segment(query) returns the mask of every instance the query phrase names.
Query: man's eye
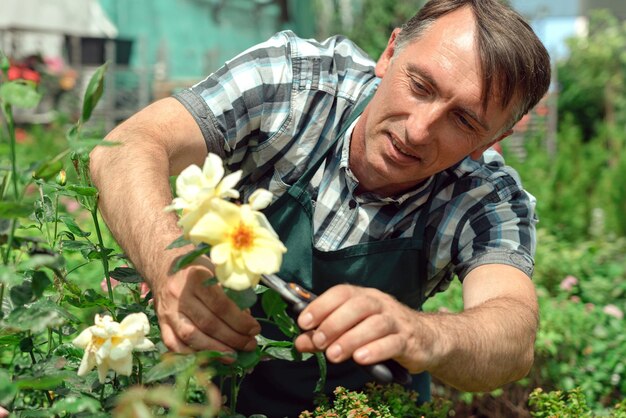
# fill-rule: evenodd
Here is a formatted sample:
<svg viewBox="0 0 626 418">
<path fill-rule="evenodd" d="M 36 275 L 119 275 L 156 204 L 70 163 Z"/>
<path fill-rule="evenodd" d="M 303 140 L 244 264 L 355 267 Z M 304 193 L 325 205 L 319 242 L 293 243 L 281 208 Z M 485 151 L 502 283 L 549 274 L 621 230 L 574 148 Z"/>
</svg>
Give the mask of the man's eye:
<svg viewBox="0 0 626 418">
<path fill-rule="evenodd" d="M 420 94 L 426 94 L 428 93 L 426 88 L 423 84 L 418 81 L 414 80 L 413 79 L 411 83 L 414 91 Z"/>
<path fill-rule="evenodd" d="M 464 127 L 473 131 L 475 130 L 474 126 L 472 124 L 466 117 L 462 115 L 458 115 L 457 118 L 460 124 Z"/>
</svg>

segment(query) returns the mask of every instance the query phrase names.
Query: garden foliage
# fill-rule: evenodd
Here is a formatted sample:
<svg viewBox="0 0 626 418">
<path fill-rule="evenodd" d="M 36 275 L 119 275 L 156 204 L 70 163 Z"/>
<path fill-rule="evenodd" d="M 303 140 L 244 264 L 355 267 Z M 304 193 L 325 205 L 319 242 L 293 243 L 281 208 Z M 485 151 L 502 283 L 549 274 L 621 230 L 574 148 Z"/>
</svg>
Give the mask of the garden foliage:
<svg viewBox="0 0 626 418">
<path fill-rule="evenodd" d="M 237 416 L 233 399 L 223 406 L 219 390 L 228 384 L 234 394 L 239 382 L 258 361 L 268 357 L 298 360 L 291 343 L 260 339 L 256 352 L 239 355 L 230 366 L 215 360 L 221 355 L 210 351 L 186 356 L 167 353 L 161 341 L 150 293 L 100 221 L 97 204 L 98 193 L 88 180 L 89 151 L 102 141 L 88 124 L 104 88 L 104 66 L 89 83 L 77 122 L 70 126 L 33 126 L 24 132 L 13 124 L 13 108 L 35 107 L 43 94 L 32 81 L 8 81 L 0 75 L 0 102 L 5 126 L 0 135 L 0 393 L 0 406 L 18 416 L 206 416 Z M 586 77 L 609 77 L 594 60 L 617 58 L 612 52 L 590 49 L 590 57 L 585 56 L 582 41 L 572 41 L 573 57 L 558 68 L 564 86 L 563 115 L 555 154 L 546 150 L 542 131 L 528 135 L 524 160 L 505 148 L 506 160 L 518 170 L 527 189 L 537 197 L 538 243 L 534 280 L 539 295 L 541 323 L 536 345 L 535 364 L 527 379 L 489 395 L 494 400 L 510 401 L 513 390 L 525 394 L 519 407 L 536 417 L 626 416 L 626 338 L 623 333 L 626 300 L 626 190 L 620 182 L 626 177 L 625 141 L 621 111 L 626 95 L 616 83 L 608 97 L 585 96 L 581 82 L 574 80 L 577 71 L 601 71 Z M 102 384 L 96 370 L 77 376 L 84 352 L 70 342 L 92 324 L 95 314 L 106 314 L 119 323 L 133 313 L 145 314 L 150 324 L 146 338 L 155 343 L 155 350 L 133 354 L 131 374 L 125 376 L 108 371 Z M 426 406 L 429 410 L 405 410 L 413 394 L 394 388 L 371 388 L 363 394 L 337 389 L 336 398 L 320 405 L 320 416 L 337 416 L 364 407 L 363 416 L 445 416 L 450 406 L 444 402 Z M 261 292 L 267 320 L 278 324 L 288 336 L 298 332 L 283 303 L 273 292 Z M 461 285 L 454 282 L 448 290 L 427 303 L 426 310 L 462 310 Z M 616 22 L 604 16 L 586 43 L 605 42 Z M 481 402 L 481 396 L 466 396 L 440 386 L 434 392 L 458 402 Z M 587 99 L 598 100 L 585 108 L 602 105 L 601 116 L 582 116 L 574 105 Z M 622 72 L 621 62 L 604 66 Z M 593 118 L 593 129 L 589 131 L 587 117 Z M 615 109 L 614 120 L 605 117 Z M 612 30 L 621 35 L 622 26 Z M 581 93 L 572 91 L 578 83 Z M 380 8 L 390 6 L 380 1 Z"/>
</svg>

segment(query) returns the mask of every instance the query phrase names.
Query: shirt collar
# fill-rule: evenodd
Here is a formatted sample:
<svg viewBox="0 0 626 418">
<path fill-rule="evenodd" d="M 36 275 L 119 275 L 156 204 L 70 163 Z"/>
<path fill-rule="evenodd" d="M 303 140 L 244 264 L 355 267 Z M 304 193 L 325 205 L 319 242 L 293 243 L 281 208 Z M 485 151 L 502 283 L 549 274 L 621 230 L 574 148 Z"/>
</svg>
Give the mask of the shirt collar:
<svg viewBox="0 0 626 418">
<path fill-rule="evenodd" d="M 430 177 L 429 179 L 419 184 L 416 188 L 397 196 L 383 197 L 375 193 L 363 193 L 356 197 L 356 200 L 365 203 L 369 203 L 376 202 L 386 204 L 392 204 L 400 205 L 412 198 L 422 194 L 427 190 L 432 183 L 433 177 Z M 353 195 L 355 190 L 358 186 L 359 182 L 349 167 L 349 157 L 350 145 L 354 128 L 360 118 L 360 115 L 347 129 L 341 142 L 340 149 L 340 163 L 339 167 L 345 171 L 349 189 Z"/>
</svg>

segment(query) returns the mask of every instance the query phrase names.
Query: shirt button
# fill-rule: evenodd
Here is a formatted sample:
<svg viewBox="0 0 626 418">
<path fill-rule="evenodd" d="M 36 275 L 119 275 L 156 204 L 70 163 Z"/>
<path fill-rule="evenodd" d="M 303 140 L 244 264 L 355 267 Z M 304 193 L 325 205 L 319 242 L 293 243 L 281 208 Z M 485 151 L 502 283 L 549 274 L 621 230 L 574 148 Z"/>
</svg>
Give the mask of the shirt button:
<svg viewBox="0 0 626 418">
<path fill-rule="evenodd" d="M 351 199 L 348 204 L 350 209 L 355 209 L 357 206 L 357 202 L 353 199 Z"/>
</svg>

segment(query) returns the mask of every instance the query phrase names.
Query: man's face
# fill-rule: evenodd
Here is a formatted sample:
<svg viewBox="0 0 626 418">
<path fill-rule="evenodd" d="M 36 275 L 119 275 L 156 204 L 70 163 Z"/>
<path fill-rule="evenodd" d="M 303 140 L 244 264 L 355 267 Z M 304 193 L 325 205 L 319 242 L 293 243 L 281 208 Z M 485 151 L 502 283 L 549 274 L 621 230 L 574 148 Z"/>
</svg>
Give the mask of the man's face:
<svg viewBox="0 0 626 418">
<path fill-rule="evenodd" d="M 383 195 L 393 195 L 407 190 L 436 173 L 448 168 L 469 155 L 478 159 L 484 150 L 512 132 L 501 132 L 511 115 L 511 107 L 502 110 L 495 94 L 485 111 L 482 105 L 481 94 L 483 86 L 477 44 L 475 40 L 475 23 L 473 14 L 469 8 L 463 8 L 438 18 L 419 38 L 407 44 L 394 57 L 396 30 L 392 35 L 388 45 L 376 66 L 376 75 L 382 78 L 379 88 L 353 131 L 350 154 L 350 166 L 358 179 L 362 191 L 373 191 Z"/>
</svg>

